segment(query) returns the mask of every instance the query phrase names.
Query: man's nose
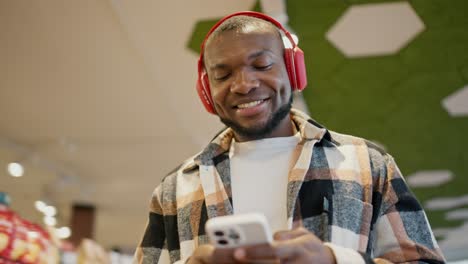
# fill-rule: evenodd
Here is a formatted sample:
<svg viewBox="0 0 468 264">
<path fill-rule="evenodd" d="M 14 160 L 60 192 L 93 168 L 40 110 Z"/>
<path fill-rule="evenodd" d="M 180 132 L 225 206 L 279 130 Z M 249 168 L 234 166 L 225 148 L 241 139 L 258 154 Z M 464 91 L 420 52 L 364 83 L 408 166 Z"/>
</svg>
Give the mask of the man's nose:
<svg viewBox="0 0 468 264">
<path fill-rule="evenodd" d="M 236 75 L 231 85 L 231 92 L 236 93 L 246 94 L 248 93 L 253 89 L 257 88 L 258 87 L 260 83 L 258 79 L 256 78 L 255 73 L 251 72 L 247 69 L 241 69 Z"/>
</svg>

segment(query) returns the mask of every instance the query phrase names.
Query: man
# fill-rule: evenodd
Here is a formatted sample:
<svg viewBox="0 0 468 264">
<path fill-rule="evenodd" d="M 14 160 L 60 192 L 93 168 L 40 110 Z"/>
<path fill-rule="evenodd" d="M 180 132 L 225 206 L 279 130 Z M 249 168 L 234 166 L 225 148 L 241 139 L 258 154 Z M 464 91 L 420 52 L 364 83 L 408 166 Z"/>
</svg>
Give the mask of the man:
<svg viewBox="0 0 468 264">
<path fill-rule="evenodd" d="M 142 241 L 136 252 L 136 260 L 141 263 L 166 263 L 173 262 L 204 263 L 388 263 L 416 262 L 443 263 L 444 259 L 433 236 L 424 212 L 406 185 L 392 157 L 366 140 L 329 131 L 304 114 L 291 108 L 293 90 L 300 90 L 305 86 L 301 52 L 293 43 L 283 43 L 282 36 L 290 39 L 289 34 L 275 21 L 259 13 L 241 12 L 224 18 L 211 30 L 202 46 L 199 68 L 198 92 L 207 110 L 217 115 L 227 128 L 221 131 L 201 153 L 186 161 L 173 172 L 164 178 L 153 194 L 148 225 Z M 273 243 L 230 250 L 216 249 L 208 243 L 204 228 L 208 218 L 254 211 L 266 214 L 275 233 Z"/>
</svg>

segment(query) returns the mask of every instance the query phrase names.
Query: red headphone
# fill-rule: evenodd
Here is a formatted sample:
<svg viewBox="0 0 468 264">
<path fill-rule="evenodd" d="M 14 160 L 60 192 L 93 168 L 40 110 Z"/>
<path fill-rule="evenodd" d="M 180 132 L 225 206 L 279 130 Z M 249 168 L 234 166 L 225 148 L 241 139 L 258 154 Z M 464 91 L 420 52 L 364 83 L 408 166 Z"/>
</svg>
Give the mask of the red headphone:
<svg viewBox="0 0 468 264">
<path fill-rule="evenodd" d="M 203 42 L 202 41 L 200 56 L 198 62 L 198 77 L 196 87 L 199 96 L 206 110 L 212 114 L 216 114 L 211 96 L 208 76 L 204 68 L 203 61 L 204 50 L 206 42 L 210 35 L 215 30 L 226 20 L 235 16 L 249 16 L 258 18 L 270 22 L 283 31 L 285 35 L 289 40 L 293 48 L 285 48 L 284 55 L 284 59 L 292 90 L 295 91 L 301 91 L 306 87 L 307 83 L 304 55 L 303 51 L 297 46 L 289 32 L 276 20 L 262 13 L 250 11 L 244 11 L 242 12 L 238 12 L 227 16 L 223 18 L 214 25 L 207 34 Z"/>
</svg>

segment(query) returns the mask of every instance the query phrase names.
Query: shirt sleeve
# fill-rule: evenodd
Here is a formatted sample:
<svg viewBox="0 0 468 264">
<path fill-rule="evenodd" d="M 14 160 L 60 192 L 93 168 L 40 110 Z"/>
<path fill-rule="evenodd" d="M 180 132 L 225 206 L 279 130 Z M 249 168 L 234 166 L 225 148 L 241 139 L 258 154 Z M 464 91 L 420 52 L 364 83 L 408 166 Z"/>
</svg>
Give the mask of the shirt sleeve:
<svg viewBox="0 0 468 264">
<path fill-rule="evenodd" d="M 378 168 L 380 176 L 374 179 L 374 198 L 373 206 L 377 208 L 374 212 L 376 218 L 371 235 L 369 255 L 336 245 L 329 243 L 325 245 L 331 248 L 336 258 L 337 264 L 348 263 L 445 263 L 445 260 L 433 234 L 426 215 L 424 211 L 414 195 L 408 187 L 399 169 L 391 156 L 386 154 L 384 163 Z"/>
<path fill-rule="evenodd" d="M 153 193 L 150 204 L 149 217 L 143 237 L 135 252 L 133 262 L 134 264 L 139 263 L 141 264 L 146 263 L 160 263 L 162 264 L 171 263 L 169 252 L 167 248 L 167 241 L 165 231 L 164 217 L 161 202 L 161 186 L 158 186 Z"/>
</svg>

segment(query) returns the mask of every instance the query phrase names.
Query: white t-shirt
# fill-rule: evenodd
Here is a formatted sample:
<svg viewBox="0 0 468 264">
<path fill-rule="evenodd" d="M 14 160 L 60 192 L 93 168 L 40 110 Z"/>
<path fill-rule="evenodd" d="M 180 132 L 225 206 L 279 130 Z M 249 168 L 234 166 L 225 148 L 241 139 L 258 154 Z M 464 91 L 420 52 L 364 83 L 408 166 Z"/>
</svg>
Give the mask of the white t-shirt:
<svg viewBox="0 0 468 264">
<path fill-rule="evenodd" d="M 294 150 L 300 140 L 300 136 L 298 132 L 294 136 L 270 138 L 245 142 L 232 142 L 230 150 L 231 183 L 234 214 L 249 213 L 255 212 L 264 214 L 268 219 L 272 232 L 287 229 L 287 192 L 288 174 L 293 165 L 292 160 Z"/>
</svg>

